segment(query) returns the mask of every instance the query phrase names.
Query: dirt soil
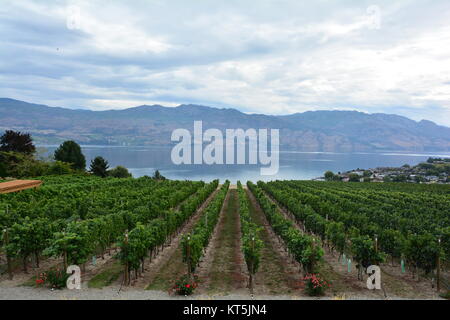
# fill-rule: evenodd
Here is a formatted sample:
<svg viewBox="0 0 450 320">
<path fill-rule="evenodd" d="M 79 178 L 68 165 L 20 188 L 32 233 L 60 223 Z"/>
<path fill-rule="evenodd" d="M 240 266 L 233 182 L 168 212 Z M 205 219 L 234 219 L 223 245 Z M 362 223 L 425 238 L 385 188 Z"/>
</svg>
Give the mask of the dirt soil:
<svg viewBox="0 0 450 320">
<path fill-rule="evenodd" d="M 226 295 L 230 293 L 240 294 L 244 294 L 248 293 L 248 278 L 244 258 L 241 251 L 240 222 L 237 199 L 237 192 L 235 187 L 230 189 L 226 197 L 216 229 L 206 250 L 204 258 L 197 270 L 200 282 L 199 286 L 197 290 L 198 294 Z"/>
<path fill-rule="evenodd" d="M 183 274 L 187 272 L 187 266 L 182 260 L 182 249 L 180 245 L 182 235 L 188 233 L 195 225 L 202 215 L 202 213 L 211 201 L 216 195 L 220 187 L 220 185 L 201 206 L 187 224 L 183 227 L 181 231 L 172 241 L 169 247 L 167 247 L 155 258 L 153 258 L 151 263 L 147 258 L 145 272 L 142 277 L 135 281 L 130 288 L 145 288 L 153 290 L 161 290 L 165 291 L 170 289 L 173 285 L 174 281 Z"/>
<path fill-rule="evenodd" d="M 287 253 L 267 221 L 265 216 L 255 198 L 247 189 L 247 195 L 250 201 L 250 213 L 253 220 L 256 224 L 262 227 L 260 234 L 260 238 L 265 243 L 261 253 L 261 260 L 259 269 L 255 276 L 254 294 L 258 295 L 278 295 L 282 294 L 289 295 L 302 295 L 303 284 L 301 280 L 302 275 L 299 264 L 292 260 Z"/>
</svg>

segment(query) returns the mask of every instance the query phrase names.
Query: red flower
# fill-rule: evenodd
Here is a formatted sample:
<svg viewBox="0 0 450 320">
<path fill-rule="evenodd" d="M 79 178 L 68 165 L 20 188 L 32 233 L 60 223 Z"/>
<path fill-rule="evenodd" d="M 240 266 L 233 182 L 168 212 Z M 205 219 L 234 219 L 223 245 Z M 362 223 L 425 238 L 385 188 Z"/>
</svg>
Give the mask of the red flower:
<svg viewBox="0 0 450 320">
<path fill-rule="evenodd" d="M 186 288 L 190 288 L 190 284 L 188 284 L 187 283 Z"/>
</svg>

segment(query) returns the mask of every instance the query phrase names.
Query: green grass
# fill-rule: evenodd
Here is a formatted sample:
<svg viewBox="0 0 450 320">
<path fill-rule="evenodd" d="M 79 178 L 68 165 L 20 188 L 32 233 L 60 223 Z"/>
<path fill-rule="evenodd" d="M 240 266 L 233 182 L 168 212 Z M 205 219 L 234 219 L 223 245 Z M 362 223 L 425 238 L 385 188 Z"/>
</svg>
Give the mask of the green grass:
<svg viewBox="0 0 450 320">
<path fill-rule="evenodd" d="M 441 297 L 445 299 L 450 300 L 450 290 L 448 291 L 444 294 L 440 294 Z"/>
<path fill-rule="evenodd" d="M 102 288 L 111 284 L 118 279 L 120 275 L 123 271 L 123 266 L 119 263 L 121 262 L 117 261 L 110 266 L 109 266 L 104 270 L 95 276 L 90 280 L 89 279 L 88 286 L 90 288 L 98 288 L 98 289 Z"/>
<path fill-rule="evenodd" d="M 30 279 L 21 284 L 21 286 L 31 287 L 35 287 L 36 285 L 36 276 L 32 276 Z"/>
<path fill-rule="evenodd" d="M 264 213 L 256 208 L 254 203 L 247 192 L 247 196 L 249 200 L 249 207 L 250 215 L 254 223 L 256 223 L 261 229 L 259 234 L 261 239 L 265 244 L 261 251 L 261 260 L 259 269 L 257 273 L 262 276 L 261 278 L 264 285 L 269 291 L 270 294 L 290 294 L 297 284 L 292 283 L 292 280 L 287 273 L 283 264 L 283 259 L 278 249 L 274 247 L 271 241 L 270 235 L 264 227 L 264 218 L 263 220 Z"/>
<path fill-rule="evenodd" d="M 236 233 L 236 223 L 239 218 L 237 210 L 237 190 L 230 190 L 228 202 L 226 203 L 223 221 L 223 229 L 219 232 L 217 240 L 219 250 L 215 250 L 211 268 L 209 288 L 206 290 L 210 293 L 220 292 L 222 291 L 229 292 L 232 288 L 233 284 L 233 280 L 232 276 L 234 263 L 233 258 L 235 250 L 241 250 L 235 247 L 235 237 L 241 235 Z"/>
</svg>

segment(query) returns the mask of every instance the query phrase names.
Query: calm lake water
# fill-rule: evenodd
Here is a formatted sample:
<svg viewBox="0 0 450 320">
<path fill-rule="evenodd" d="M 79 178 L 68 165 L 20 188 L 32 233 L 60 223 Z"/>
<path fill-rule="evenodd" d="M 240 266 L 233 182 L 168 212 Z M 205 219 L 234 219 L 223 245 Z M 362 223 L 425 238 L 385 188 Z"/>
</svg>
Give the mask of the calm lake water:
<svg viewBox="0 0 450 320">
<path fill-rule="evenodd" d="M 222 181 L 228 179 L 233 183 L 240 179 L 243 183 L 248 180 L 255 181 L 261 180 L 292 179 L 306 180 L 322 176 L 325 171 L 330 170 L 336 173 L 358 168 L 366 169 L 382 166 L 400 166 L 404 164 L 415 165 L 431 157 L 450 157 L 450 153 L 404 153 L 396 152 L 374 153 L 337 153 L 280 151 L 280 164 L 278 174 L 273 176 L 261 176 L 260 171 L 260 165 L 174 165 L 171 160 L 171 147 L 122 147 L 100 146 L 81 146 L 89 167 L 90 160 L 100 155 L 109 161 L 110 167 L 121 165 L 127 167 L 134 177 L 147 175 L 151 176 L 157 168 L 162 174 L 171 179 L 186 180 L 197 180 L 210 181 L 218 178 Z M 40 146 L 42 153 L 52 154 L 57 146 Z"/>
</svg>

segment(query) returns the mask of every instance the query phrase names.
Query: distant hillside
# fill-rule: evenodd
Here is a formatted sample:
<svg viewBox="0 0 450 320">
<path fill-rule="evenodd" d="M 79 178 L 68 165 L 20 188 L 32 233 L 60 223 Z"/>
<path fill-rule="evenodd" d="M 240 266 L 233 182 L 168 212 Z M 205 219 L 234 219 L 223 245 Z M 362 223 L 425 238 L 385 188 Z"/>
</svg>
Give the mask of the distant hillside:
<svg viewBox="0 0 450 320">
<path fill-rule="evenodd" d="M 173 108 L 156 105 L 150 106 L 146 105 L 122 110 L 99 111 L 75 110 L 32 104 L 21 101 L 3 98 L 0 102 L 0 131 L 12 129 L 30 132 L 39 144 L 55 144 L 71 138 L 82 144 L 113 145 L 171 145 L 170 137 L 174 128 L 186 128 L 192 130 L 193 120 L 202 120 L 206 129 L 212 127 L 221 129 L 232 128 L 280 128 L 280 143 L 283 150 L 338 152 L 385 151 L 450 151 L 450 129 L 425 120 L 417 122 L 401 116 L 385 114 L 369 114 L 352 111 L 312 111 L 284 116 L 252 115 L 246 114 L 234 109 L 223 109 L 194 105 L 182 105 Z"/>
</svg>

